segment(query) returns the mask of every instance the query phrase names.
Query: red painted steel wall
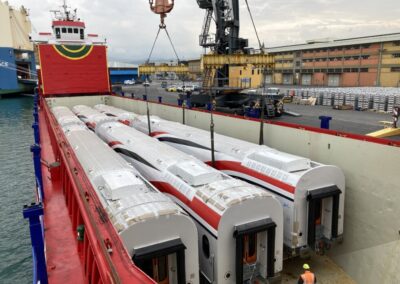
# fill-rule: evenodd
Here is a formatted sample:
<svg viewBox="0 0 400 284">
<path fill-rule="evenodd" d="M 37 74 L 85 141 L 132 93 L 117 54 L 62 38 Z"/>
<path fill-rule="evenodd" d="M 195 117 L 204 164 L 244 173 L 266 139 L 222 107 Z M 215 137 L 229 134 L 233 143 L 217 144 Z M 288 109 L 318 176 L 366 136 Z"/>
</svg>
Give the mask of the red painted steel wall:
<svg viewBox="0 0 400 284">
<path fill-rule="evenodd" d="M 78 94 L 89 94 L 110 93 L 110 89 L 107 62 L 106 46 L 70 46 L 43 44 L 39 46 L 40 73 L 42 83 L 41 86 L 43 96 L 55 95 Z"/>
</svg>

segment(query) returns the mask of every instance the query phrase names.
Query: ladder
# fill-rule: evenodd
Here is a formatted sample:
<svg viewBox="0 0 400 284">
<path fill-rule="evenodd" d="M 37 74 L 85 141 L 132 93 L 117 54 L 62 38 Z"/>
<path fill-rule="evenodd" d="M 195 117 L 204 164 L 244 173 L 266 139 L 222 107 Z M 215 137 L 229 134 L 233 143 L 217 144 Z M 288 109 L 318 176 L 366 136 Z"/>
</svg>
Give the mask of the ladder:
<svg viewBox="0 0 400 284">
<path fill-rule="evenodd" d="M 203 25 L 202 33 L 200 36 L 200 43 L 199 41 L 200 46 L 205 47 L 203 48 L 209 47 L 214 45 L 215 43 L 210 42 L 211 39 L 210 38 L 209 32 L 212 18 L 213 10 L 211 9 L 207 9 L 206 12 Z"/>
<path fill-rule="evenodd" d="M 216 72 L 216 69 L 214 68 L 205 68 L 204 71 L 203 88 L 204 89 L 209 89 L 213 86 Z"/>
</svg>

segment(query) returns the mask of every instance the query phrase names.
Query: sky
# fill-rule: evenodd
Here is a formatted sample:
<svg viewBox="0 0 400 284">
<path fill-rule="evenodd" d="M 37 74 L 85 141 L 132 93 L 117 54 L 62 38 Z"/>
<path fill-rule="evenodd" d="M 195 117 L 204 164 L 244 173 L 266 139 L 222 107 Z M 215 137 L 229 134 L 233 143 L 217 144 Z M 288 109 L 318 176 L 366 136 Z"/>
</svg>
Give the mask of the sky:
<svg viewBox="0 0 400 284">
<path fill-rule="evenodd" d="M 262 0 L 248 0 L 261 40 L 268 47 L 305 43 L 305 40 L 327 38 L 344 38 L 400 32 L 400 5 L 397 0 Z M 147 0 L 69 0 L 67 5 L 78 9 L 78 16 L 85 21 L 88 33 L 95 33 L 107 38 L 109 50 L 109 60 L 140 63 L 147 59 L 157 31 L 159 22 L 159 16 L 152 13 Z M 175 0 L 175 7 L 165 20 L 169 32 L 178 54 L 181 59 L 191 59 L 198 58 L 203 51 L 198 44 L 205 12 L 198 7 L 196 0 Z M 57 0 L 9 0 L 10 5 L 17 7 L 23 4 L 29 11 L 32 24 L 35 32 L 51 31 L 51 16 L 50 10 L 58 9 L 63 1 Z M 239 0 L 241 25 L 240 36 L 249 39 L 249 47 L 259 47 L 256 38 L 244 0 Z M 152 58 L 159 60 L 169 60 L 174 59 L 174 54 L 165 33 L 161 33 L 154 50 Z"/>
</svg>

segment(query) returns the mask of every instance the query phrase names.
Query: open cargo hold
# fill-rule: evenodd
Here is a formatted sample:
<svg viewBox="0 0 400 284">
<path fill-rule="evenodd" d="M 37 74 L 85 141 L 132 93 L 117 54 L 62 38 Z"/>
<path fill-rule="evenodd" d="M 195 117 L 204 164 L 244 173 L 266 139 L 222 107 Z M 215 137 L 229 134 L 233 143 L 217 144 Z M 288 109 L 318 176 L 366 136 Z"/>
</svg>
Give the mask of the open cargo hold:
<svg viewBox="0 0 400 284">
<path fill-rule="evenodd" d="M 281 206 L 277 200 L 262 190 L 246 183 L 229 177 L 204 164 L 200 161 L 139 132 L 120 122 L 84 105 L 76 105 L 73 110 L 91 129 L 125 159 L 131 163 L 149 180 L 163 192 L 169 195 L 191 215 L 198 225 L 200 249 L 200 270 L 204 281 L 222 283 L 244 283 L 249 280 L 256 279 L 263 282 L 268 278 L 275 278 L 282 269 L 282 247 L 283 215 Z"/>
</svg>

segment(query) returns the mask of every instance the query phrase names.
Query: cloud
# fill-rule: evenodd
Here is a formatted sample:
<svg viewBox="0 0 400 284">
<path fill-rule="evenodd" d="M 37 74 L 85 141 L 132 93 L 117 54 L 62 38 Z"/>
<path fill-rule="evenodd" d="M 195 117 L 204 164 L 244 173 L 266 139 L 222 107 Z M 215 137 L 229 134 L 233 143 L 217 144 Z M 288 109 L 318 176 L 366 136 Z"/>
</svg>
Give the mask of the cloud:
<svg viewBox="0 0 400 284">
<path fill-rule="evenodd" d="M 331 37 L 338 38 L 354 37 L 396 32 L 400 32 L 400 7 L 397 0 L 366 1 L 354 0 L 248 0 L 261 39 L 268 47 L 301 43 L 310 39 Z M 69 0 L 68 4 L 74 8 L 78 8 L 78 14 L 86 23 L 88 32 L 100 34 L 107 38 L 110 59 L 131 62 L 142 62 L 147 58 L 154 40 L 159 25 L 159 17 L 150 11 L 148 0 Z M 204 11 L 198 8 L 196 0 L 176 0 L 174 9 L 166 19 L 167 26 L 179 56 L 183 59 L 198 58 L 202 51 L 198 44 L 198 37 L 201 31 L 204 15 Z M 14 6 L 25 5 L 30 11 L 30 17 L 34 27 L 38 31 L 49 31 L 51 18 L 50 10 L 58 8 L 62 1 L 46 0 L 9 0 L 10 4 Z M 244 0 L 240 0 L 241 37 L 249 38 L 250 46 L 257 47 L 256 38 Z M 161 33 L 153 54 L 153 58 L 170 60 L 174 58 L 174 54 L 165 34 Z"/>
</svg>

